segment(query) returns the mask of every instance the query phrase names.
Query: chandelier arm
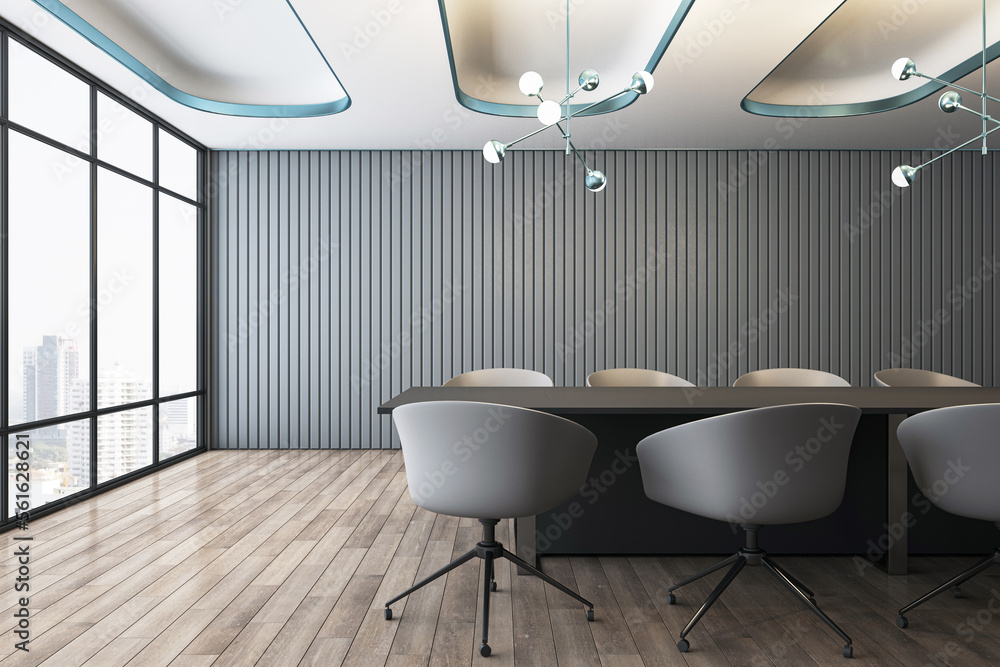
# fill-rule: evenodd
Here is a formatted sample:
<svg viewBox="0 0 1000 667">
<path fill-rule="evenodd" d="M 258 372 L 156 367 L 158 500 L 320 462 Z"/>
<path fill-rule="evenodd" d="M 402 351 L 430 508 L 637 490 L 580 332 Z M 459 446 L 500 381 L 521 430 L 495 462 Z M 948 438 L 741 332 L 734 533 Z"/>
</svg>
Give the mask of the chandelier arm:
<svg viewBox="0 0 1000 667">
<path fill-rule="evenodd" d="M 574 97 L 576 93 L 583 89 L 582 85 L 576 88 L 575 90 L 570 93 L 567 93 L 564 97 L 559 103 L 560 107 L 564 104 L 569 100 Z"/>
<path fill-rule="evenodd" d="M 939 155 L 916 167 L 915 169 L 919 170 L 971 144 L 1000 129 L 1000 126 L 999 126 L 989 130 L 982 135 L 978 135 L 967 141 Z"/>
<path fill-rule="evenodd" d="M 967 107 L 961 104 L 956 104 L 955 107 L 962 110 L 972 114 L 983 119 L 984 125 L 986 120 L 991 121 L 1000 125 L 1000 120 L 995 119 L 991 116 L 981 113 L 973 109 Z"/>
<path fill-rule="evenodd" d="M 580 161 L 584 168 L 589 172 L 590 170 L 583 157 L 580 155 L 575 146 L 569 139 L 567 142 L 573 153 Z M 556 126 L 565 133 L 565 132 L 559 123 L 556 123 Z"/>
<path fill-rule="evenodd" d="M 519 138 L 515 140 L 505 144 L 505 146 L 509 148 L 511 146 L 529 138 L 546 130 L 552 126 L 543 126 L 543 127 Z"/>
<path fill-rule="evenodd" d="M 573 153 L 580 161 L 584 168 L 588 173 L 591 171 L 589 167 L 586 163 L 584 159 L 576 149 L 574 144 L 570 140 L 569 144 L 571 149 Z"/>
<path fill-rule="evenodd" d="M 941 84 L 944 86 L 953 88 L 975 95 L 976 97 L 980 97 L 984 96 L 988 99 L 995 102 L 1000 102 L 1000 99 L 985 94 L 985 93 L 957 85 L 957 84 L 916 72 L 912 75 L 922 78 Z"/>
</svg>

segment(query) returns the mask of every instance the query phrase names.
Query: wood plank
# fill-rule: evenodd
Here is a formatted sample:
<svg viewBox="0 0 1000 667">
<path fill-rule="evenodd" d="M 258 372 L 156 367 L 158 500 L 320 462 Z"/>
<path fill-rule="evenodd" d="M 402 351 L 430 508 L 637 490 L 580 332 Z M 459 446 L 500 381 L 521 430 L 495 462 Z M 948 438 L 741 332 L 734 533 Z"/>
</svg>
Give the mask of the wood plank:
<svg viewBox="0 0 1000 667">
<path fill-rule="evenodd" d="M 491 594 L 490 659 L 480 658 L 482 562 L 476 559 L 393 605 L 394 619 L 383 619 L 384 602 L 472 547 L 482 536 L 478 521 L 437 515 L 415 506 L 407 491 L 399 451 L 211 452 L 36 521 L 37 559 L 32 561 L 32 654 L 13 656 L 13 644 L 0 645 L 0 662 L 58 667 L 140 665 L 192 667 L 214 664 L 322 665 L 683 665 L 842 665 L 839 638 L 763 568 L 747 567 L 691 634 L 692 650 L 682 655 L 675 647 L 678 633 L 724 573 L 718 572 L 677 591 L 677 604 L 667 605 L 667 587 L 716 560 L 710 557 L 541 557 L 541 569 L 596 603 L 596 621 L 588 624 L 583 605 L 531 576 L 516 576 L 509 561 L 497 562 L 498 591 Z M 912 612 L 910 629 L 895 627 L 895 611 L 976 559 L 913 556 L 907 577 L 891 576 L 846 557 L 779 557 L 778 562 L 815 592 L 819 604 L 854 640 L 856 664 L 882 667 L 916 664 L 979 666 L 1000 664 L 1000 624 L 995 622 L 1000 576 L 989 571 L 964 585 L 965 600 L 942 595 Z M 7 597 L 0 627 L 10 633 L 14 600 Z M 12 549 L 0 555 L 0 577 L 12 575 Z M 510 520 L 498 525 L 497 538 L 509 546 Z M 12 546 L 9 533 L 0 544 Z"/>
</svg>

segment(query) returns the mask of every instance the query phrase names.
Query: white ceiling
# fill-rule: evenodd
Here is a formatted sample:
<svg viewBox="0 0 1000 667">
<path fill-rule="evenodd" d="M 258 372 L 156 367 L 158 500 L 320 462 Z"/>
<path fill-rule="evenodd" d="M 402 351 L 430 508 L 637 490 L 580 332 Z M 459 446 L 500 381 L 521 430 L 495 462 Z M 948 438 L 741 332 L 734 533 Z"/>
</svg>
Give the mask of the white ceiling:
<svg viewBox="0 0 1000 667">
<path fill-rule="evenodd" d="M 788 57 L 785 68 L 754 94 L 805 98 L 852 94 L 855 75 L 863 96 L 893 97 L 919 84 L 893 80 L 888 69 L 902 55 L 936 68 L 952 54 L 953 65 L 977 52 L 980 0 L 847 0 L 865 4 L 863 13 L 846 3 L 839 23 L 816 30 L 842 4 L 842 0 L 696 0 L 655 71 L 655 90 L 615 114 L 573 120 L 572 130 L 577 148 L 652 149 L 915 149 L 932 147 L 942 134 L 957 133 L 968 139 L 980 131 L 979 121 L 971 115 L 940 113 L 934 95 L 906 107 L 877 114 L 837 118 L 774 118 L 742 111 L 740 102 Z M 168 98 L 30 0 L 3 0 L 0 15 L 210 148 L 322 149 L 479 149 L 489 139 L 509 141 L 540 127 L 535 119 L 497 117 L 466 110 L 456 99 L 439 7 L 435 0 L 291 0 L 291 5 L 350 97 L 352 106 L 337 115 L 289 119 L 233 117 L 191 109 Z M 116 12 L 112 17 L 131 26 L 132 42 L 120 44 L 152 70 L 199 88 L 187 92 L 267 103 L 271 94 L 292 102 L 326 99 L 335 92 L 302 33 L 287 21 L 286 0 L 149 0 L 158 11 Z M 456 52 L 459 67 L 496 62 L 498 99 L 516 96 L 516 76 L 525 62 L 539 62 L 538 70 L 565 72 L 565 25 L 551 22 L 565 14 L 565 0 L 542 0 L 544 22 L 511 20 L 520 1 L 538 5 L 540 0 L 461 0 L 481 3 L 494 31 L 465 39 Z M 614 3 L 571 1 L 572 58 L 591 51 L 609 66 L 595 100 L 624 85 L 615 56 L 641 59 L 635 70 L 645 67 L 651 36 L 663 33 L 663 11 L 641 11 L 641 6 L 658 0 L 624 0 Z M 126 0 L 65 0 L 96 23 L 104 13 Z M 526 148 L 559 148 L 563 140 L 551 129 L 519 145 Z M 243 26 L 248 55 L 234 55 L 234 41 L 223 33 L 234 25 Z M 988 92 L 1000 98 L 1000 66 L 988 66 Z M 624 46 L 630 26 L 613 17 L 638 16 L 640 24 Z M 981 88 L 978 71 L 960 82 L 971 89 Z M 1000 15 L 1000 0 L 990 0 L 991 40 L 994 13 Z M 244 66 L 244 74 L 219 74 L 222 64 L 229 68 Z M 546 77 L 548 88 L 561 92 L 565 83 Z M 201 5 L 200 14 L 192 16 L 181 11 L 188 5 Z M 574 76 L 591 62 L 571 63 Z M 815 30 L 817 38 L 789 57 Z M 259 83 L 264 74 L 275 83 Z"/>
</svg>

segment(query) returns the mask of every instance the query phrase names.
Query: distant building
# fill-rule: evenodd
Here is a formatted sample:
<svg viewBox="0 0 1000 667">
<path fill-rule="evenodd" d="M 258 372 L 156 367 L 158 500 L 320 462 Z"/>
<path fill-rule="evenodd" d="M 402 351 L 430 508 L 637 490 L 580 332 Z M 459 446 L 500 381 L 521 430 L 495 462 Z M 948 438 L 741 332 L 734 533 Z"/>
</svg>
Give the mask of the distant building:
<svg viewBox="0 0 1000 667">
<path fill-rule="evenodd" d="M 153 422 L 151 408 L 111 413 L 98 417 L 97 450 L 97 475 L 99 483 L 148 465 L 152 464 Z M 117 365 L 113 368 L 103 368 L 98 371 L 97 390 L 97 405 L 103 407 L 143 401 L 152 398 L 151 383 L 148 379 L 138 379 Z M 81 480 L 89 477 L 90 455 L 90 420 L 82 420 L 70 424 L 67 445 L 70 475 Z M 90 401 L 89 387 L 85 380 L 78 380 L 73 387 L 72 393 L 76 401 Z"/>
<path fill-rule="evenodd" d="M 24 347 L 23 355 L 24 422 L 31 422 L 64 415 L 71 412 L 71 398 L 72 386 L 79 376 L 79 354 L 76 340 L 52 335 L 44 335 L 40 346 Z"/>
<path fill-rule="evenodd" d="M 196 427 L 197 419 L 194 413 L 197 403 L 195 399 L 183 399 L 161 404 L 159 410 L 159 438 L 161 460 L 192 449 L 196 446 Z"/>
</svg>

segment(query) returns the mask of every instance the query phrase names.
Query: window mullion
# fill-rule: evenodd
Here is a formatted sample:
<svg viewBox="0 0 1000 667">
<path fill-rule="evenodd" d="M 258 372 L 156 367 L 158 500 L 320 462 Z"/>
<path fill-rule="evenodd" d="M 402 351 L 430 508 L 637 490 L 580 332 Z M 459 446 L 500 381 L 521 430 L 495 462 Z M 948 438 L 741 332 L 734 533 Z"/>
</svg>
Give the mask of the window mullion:
<svg viewBox="0 0 1000 667">
<path fill-rule="evenodd" d="M 89 353 L 90 415 L 90 489 L 96 488 L 98 481 L 98 419 L 96 415 L 98 396 L 98 361 L 97 357 L 98 345 L 98 238 L 97 223 L 98 200 L 97 129 L 97 89 L 91 85 L 90 110 L 90 195 L 90 346 Z"/>
</svg>

